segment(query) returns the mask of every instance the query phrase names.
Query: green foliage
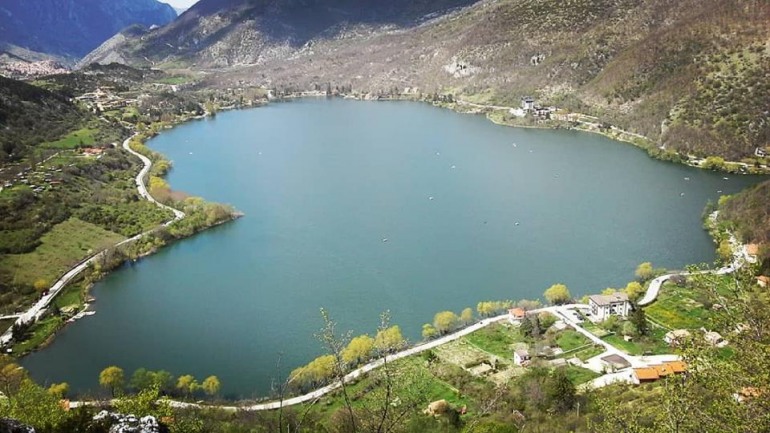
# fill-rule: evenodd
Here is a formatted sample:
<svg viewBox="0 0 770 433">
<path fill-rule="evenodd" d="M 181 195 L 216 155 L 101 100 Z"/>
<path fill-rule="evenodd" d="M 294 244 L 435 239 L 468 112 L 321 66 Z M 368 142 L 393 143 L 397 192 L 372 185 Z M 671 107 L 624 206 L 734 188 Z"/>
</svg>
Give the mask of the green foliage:
<svg viewBox="0 0 770 433">
<path fill-rule="evenodd" d="M 11 397 L 0 403 L 0 417 L 11 418 L 30 425 L 37 426 L 42 429 L 50 429 L 56 427 L 65 420 L 66 414 L 59 403 L 59 398 L 47 391 L 30 380 L 25 378 Z"/>
<path fill-rule="evenodd" d="M 449 311 L 443 311 L 445 312 L 440 312 L 435 315 L 433 325 L 436 330 L 441 334 L 445 334 L 452 331 L 458 326 L 459 319 L 457 315 L 453 312 Z"/>
<path fill-rule="evenodd" d="M 477 305 L 477 311 L 479 315 L 483 317 L 487 317 L 502 313 L 508 309 L 512 307 L 513 303 L 510 301 L 487 301 L 483 302 L 479 302 Z"/>
<path fill-rule="evenodd" d="M 406 345 L 406 341 L 404 338 L 398 325 L 379 330 L 374 339 L 374 348 L 383 353 L 393 352 L 402 348 Z"/>
<path fill-rule="evenodd" d="M 346 348 L 342 351 L 341 355 L 343 361 L 349 364 L 358 364 L 369 359 L 374 348 L 374 339 L 367 335 L 362 335 L 352 339 Z"/>
<path fill-rule="evenodd" d="M 101 371 L 99 378 L 99 382 L 102 387 L 108 388 L 113 396 L 114 396 L 118 393 L 122 392 L 125 382 L 124 373 L 122 369 L 116 366 L 110 366 Z"/>
<path fill-rule="evenodd" d="M 150 415 L 160 419 L 173 416 L 173 412 L 167 400 L 161 397 L 158 387 L 152 387 L 142 390 L 134 395 L 124 395 L 118 398 L 113 404 L 115 410 L 120 413 L 125 414 L 132 414 L 137 417 L 141 417 Z"/>
<path fill-rule="evenodd" d="M 555 305 L 562 304 L 566 303 L 571 300 L 571 296 L 568 289 L 566 285 L 562 284 L 555 284 L 545 290 L 544 295 L 545 299 L 551 304 Z"/>
<path fill-rule="evenodd" d="M 655 274 L 653 266 L 650 262 L 644 262 L 638 265 L 636 269 L 635 274 L 642 282 L 647 281 L 653 278 Z"/>
</svg>

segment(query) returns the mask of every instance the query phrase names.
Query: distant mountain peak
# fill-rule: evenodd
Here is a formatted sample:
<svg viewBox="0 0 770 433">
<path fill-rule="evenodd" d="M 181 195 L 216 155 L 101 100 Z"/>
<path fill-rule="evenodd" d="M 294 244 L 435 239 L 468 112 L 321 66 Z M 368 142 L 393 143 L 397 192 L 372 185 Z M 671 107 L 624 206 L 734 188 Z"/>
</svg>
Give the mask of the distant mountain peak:
<svg viewBox="0 0 770 433">
<path fill-rule="evenodd" d="M 0 2 L 0 42 L 35 52 L 48 54 L 70 59 L 80 58 L 126 27 L 137 24 L 147 27 L 154 25 L 162 26 L 174 20 L 178 14 L 171 6 L 155 0 L 8 0 Z"/>
</svg>

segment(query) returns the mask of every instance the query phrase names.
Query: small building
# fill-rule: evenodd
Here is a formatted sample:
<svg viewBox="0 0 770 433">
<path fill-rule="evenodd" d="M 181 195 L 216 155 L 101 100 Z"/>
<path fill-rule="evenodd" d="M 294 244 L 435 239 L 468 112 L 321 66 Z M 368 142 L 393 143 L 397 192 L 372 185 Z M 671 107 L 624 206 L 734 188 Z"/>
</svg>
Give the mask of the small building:
<svg viewBox="0 0 770 433">
<path fill-rule="evenodd" d="M 759 255 L 760 247 L 758 244 L 747 244 L 745 247 L 745 251 L 747 255 L 751 256 L 755 256 Z"/>
<path fill-rule="evenodd" d="M 510 314 L 510 319 L 511 323 L 520 323 L 525 317 L 526 319 L 526 310 L 516 307 L 518 308 L 512 308 L 508 310 L 509 316 Z"/>
<path fill-rule="evenodd" d="M 686 372 L 687 368 L 686 364 L 682 361 L 669 361 L 661 364 L 652 365 L 642 368 L 634 368 L 634 374 L 636 379 L 636 383 L 652 382 L 662 378 Z"/>
<path fill-rule="evenodd" d="M 651 367 L 647 367 L 643 368 L 634 368 L 634 374 L 636 378 L 636 382 L 639 383 L 653 382 L 659 379 L 660 377 L 656 369 Z"/>
<path fill-rule="evenodd" d="M 514 363 L 521 366 L 531 361 L 531 357 L 527 349 L 518 349 L 514 351 L 513 360 L 514 358 Z"/>
<path fill-rule="evenodd" d="M 616 354 L 611 354 L 613 355 L 608 355 L 601 358 L 600 359 L 605 366 L 611 371 L 615 371 L 624 369 L 630 367 L 631 365 L 628 360 L 621 356 Z"/>
<path fill-rule="evenodd" d="M 770 284 L 770 277 L 763 275 L 761 275 L 757 277 L 757 283 L 759 286 L 764 288 L 769 286 Z"/>
<path fill-rule="evenodd" d="M 704 334 L 704 340 L 709 344 L 716 347 L 723 347 L 728 344 L 718 332 L 713 331 L 709 331 Z"/>
<path fill-rule="evenodd" d="M 755 156 L 764 158 L 765 157 L 767 156 L 767 153 L 765 149 L 763 148 L 758 147 L 756 148 L 755 149 L 755 153 L 754 151 Z"/>
<path fill-rule="evenodd" d="M 521 98 L 521 108 L 526 111 L 530 111 L 534 109 L 535 103 L 535 99 L 530 96 L 526 96 Z"/>
<path fill-rule="evenodd" d="M 685 329 L 676 329 L 678 330 L 673 330 L 666 333 L 664 337 L 664 341 L 670 345 L 674 346 L 678 345 L 682 343 L 691 337 L 691 333 Z"/>
<path fill-rule="evenodd" d="M 593 321 L 605 321 L 609 316 L 614 315 L 626 318 L 632 309 L 627 294 L 618 292 L 610 295 L 593 295 L 589 296 L 589 305 L 591 312 Z"/>
</svg>

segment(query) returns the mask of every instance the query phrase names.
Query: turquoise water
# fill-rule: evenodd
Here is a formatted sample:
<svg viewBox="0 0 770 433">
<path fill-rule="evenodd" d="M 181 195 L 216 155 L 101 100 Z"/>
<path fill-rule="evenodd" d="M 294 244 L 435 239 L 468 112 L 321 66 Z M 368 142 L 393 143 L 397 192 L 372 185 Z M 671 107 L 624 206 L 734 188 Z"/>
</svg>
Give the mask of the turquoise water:
<svg viewBox="0 0 770 433">
<path fill-rule="evenodd" d="M 387 309 L 409 338 L 417 340 L 422 325 L 443 309 L 457 311 L 483 300 L 537 298 L 552 283 L 563 282 L 577 296 L 627 284 L 640 261 L 671 268 L 714 260 L 713 244 L 701 225 L 701 212 L 708 201 L 758 182 L 760 178 L 723 175 L 652 160 L 641 150 L 594 135 L 567 131 L 513 129 L 494 125 L 482 117 L 463 115 L 417 103 L 303 100 L 251 110 L 221 113 L 215 119 L 193 122 L 163 133 L 149 145 L 170 157 L 176 166 L 168 177 L 173 188 L 236 206 L 246 217 L 175 244 L 133 266 L 122 268 L 94 286 L 96 314 L 67 327 L 48 348 L 24 358 L 23 363 L 40 381 L 68 381 L 77 392 L 97 389 L 99 371 L 109 365 L 121 365 L 129 374 L 138 367 L 168 370 L 175 374 L 218 375 L 228 397 L 267 396 L 271 383 L 322 352 L 314 336 L 321 324 L 319 308 L 327 307 L 343 329 L 370 334 L 377 328 L 379 312 Z"/>
</svg>

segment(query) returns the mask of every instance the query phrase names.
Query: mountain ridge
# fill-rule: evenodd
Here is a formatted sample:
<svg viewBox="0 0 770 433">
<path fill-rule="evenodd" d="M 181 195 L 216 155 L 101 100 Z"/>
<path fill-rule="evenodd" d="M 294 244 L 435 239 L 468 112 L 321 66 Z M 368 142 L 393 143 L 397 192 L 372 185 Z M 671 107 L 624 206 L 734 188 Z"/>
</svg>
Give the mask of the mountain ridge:
<svg viewBox="0 0 770 433">
<path fill-rule="evenodd" d="M 212 72 L 204 85 L 225 87 L 250 86 L 304 90 L 340 86 L 364 93 L 392 92 L 404 88 L 423 93 L 451 93 L 475 102 L 517 106 L 522 95 L 534 95 L 540 102 L 597 116 L 600 120 L 649 137 L 665 150 L 696 156 L 716 155 L 749 163 L 756 149 L 770 146 L 770 91 L 766 78 L 770 71 L 770 5 L 760 0 L 682 0 L 675 2 L 659 0 L 489 0 L 434 4 L 430 9 L 412 5 L 411 13 L 387 12 L 376 20 L 356 13 L 346 0 L 326 2 L 326 8 L 341 6 L 325 15 L 335 17 L 315 23 L 312 31 L 292 33 L 308 11 L 286 18 L 300 2 L 319 8 L 317 0 L 295 0 L 279 6 L 268 0 L 202 0 L 169 26 L 127 39 L 106 51 L 133 65 L 183 65 Z M 98 62 L 105 54 L 87 58 Z"/>
<path fill-rule="evenodd" d="M 51 55 L 70 60 L 79 58 L 96 48 L 103 42 L 127 26 L 137 24 L 147 26 L 168 24 L 178 16 L 171 6 L 154 0 L 45 0 L 29 1 L 11 0 L 0 5 L 0 45 L 5 45 L 7 50 L 14 47 L 18 47 L 35 52 Z"/>
</svg>

